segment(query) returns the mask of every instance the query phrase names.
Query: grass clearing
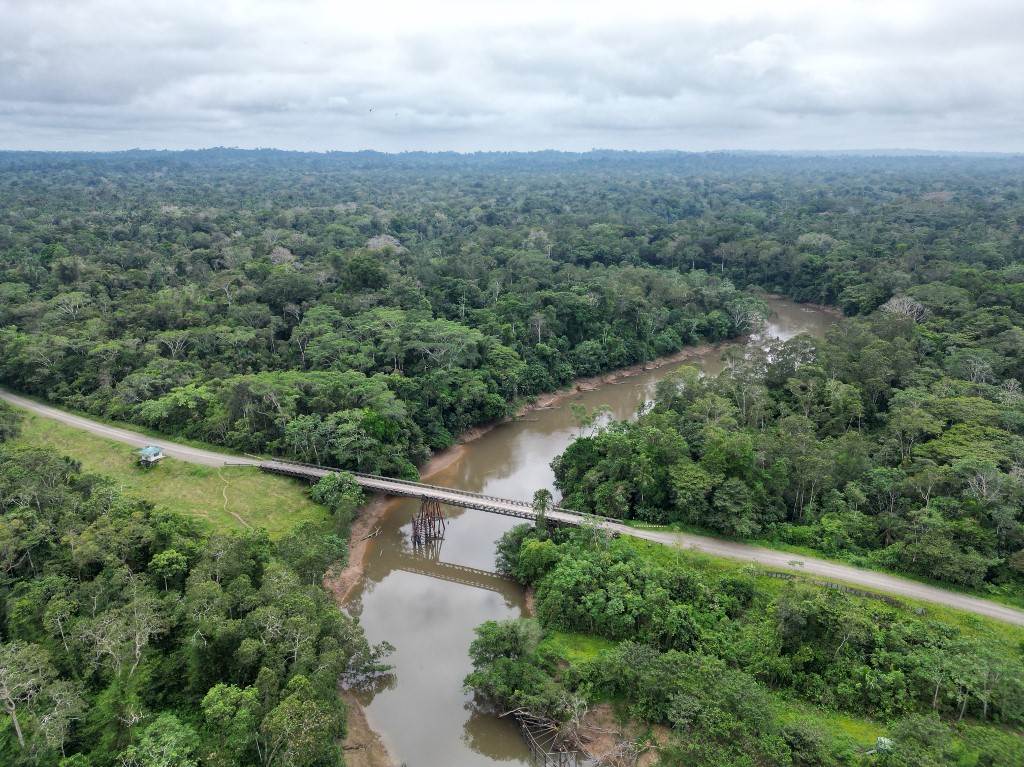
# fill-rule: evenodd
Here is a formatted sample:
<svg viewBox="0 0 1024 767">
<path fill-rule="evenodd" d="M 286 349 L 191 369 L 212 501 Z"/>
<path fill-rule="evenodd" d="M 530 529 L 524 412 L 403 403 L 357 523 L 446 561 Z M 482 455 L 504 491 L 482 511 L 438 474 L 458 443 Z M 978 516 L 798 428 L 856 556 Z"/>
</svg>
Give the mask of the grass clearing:
<svg viewBox="0 0 1024 767">
<path fill-rule="evenodd" d="M 617 643 L 601 637 L 571 632 L 552 631 L 547 633 L 540 645 L 540 649 L 553 652 L 573 665 L 592 660 L 603 650 L 614 648 Z"/>
<path fill-rule="evenodd" d="M 328 511 L 311 500 L 300 482 L 283 477 L 266 474 L 249 467 L 208 467 L 166 458 L 151 470 L 137 466 L 135 448 L 95 435 L 37 415 L 26 413 L 22 423 L 22 434 L 13 444 L 52 449 L 80 461 L 84 471 L 104 475 L 118 482 L 123 489 L 160 507 L 203 520 L 218 532 L 264 527 L 275 539 L 304 521 L 327 521 Z"/>
<path fill-rule="evenodd" d="M 880 722 L 839 712 L 816 707 L 802 701 L 786 699 L 780 697 L 777 701 L 777 714 L 783 725 L 801 721 L 811 721 L 833 733 L 840 733 L 851 741 L 857 748 L 868 749 L 874 747 L 878 736 L 888 736 L 887 726 Z"/>
</svg>

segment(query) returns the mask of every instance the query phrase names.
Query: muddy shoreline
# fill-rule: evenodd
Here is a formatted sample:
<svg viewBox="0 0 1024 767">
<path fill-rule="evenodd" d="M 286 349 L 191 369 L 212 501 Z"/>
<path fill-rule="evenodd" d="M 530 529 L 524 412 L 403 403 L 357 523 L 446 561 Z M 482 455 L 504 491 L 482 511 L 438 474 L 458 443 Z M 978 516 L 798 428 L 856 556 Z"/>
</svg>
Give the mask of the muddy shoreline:
<svg viewBox="0 0 1024 767">
<path fill-rule="evenodd" d="M 469 444 L 502 424 L 525 416 L 534 411 L 555 407 L 563 401 L 581 392 L 593 390 L 651 370 L 683 362 L 689 358 L 702 356 L 743 339 L 739 338 L 718 343 L 686 347 L 675 353 L 599 375 L 575 379 L 570 385 L 550 393 L 543 394 L 517 408 L 510 417 L 469 429 L 460 436 L 455 444 L 431 457 L 420 469 L 420 479 L 425 481 L 461 460 Z M 343 569 L 328 571 L 323 584 L 332 594 L 339 607 L 345 607 L 363 576 L 367 557 L 373 549 L 374 534 L 387 513 L 403 499 L 376 494 L 360 511 L 350 530 L 348 563 Z M 342 691 L 342 697 L 349 709 L 348 734 L 342 746 L 349 763 L 361 767 L 394 767 L 397 763 L 389 753 L 383 740 L 368 721 L 365 711 L 352 691 Z M 527 593 L 527 615 L 534 614 L 533 593 Z"/>
<path fill-rule="evenodd" d="M 630 377 L 669 365 L 681 363 L 690 358 L 702 356 L 729 345 L 746 340 L 746 335 L 715 344 L 706 344 L 686 347 L 674 353 L 598 375 L 576 379 L 568 386 L 550 393 L 540 395 L 534 400 L 520 407 L 515 413 L 514 418 L 520 418 L 533 411 L 549 408 L 572 396 L 585 391 L 592 391 L 606 385 L 613 384 Z M 486 427 L 487 431 L 506 421 L 500 421 Z"/>
<path fill-rule="evenodd" d="M 368 723 L 365 712 L 353 691 L 342 690 L 340 694 L 348 709 L 347 734 L 342 746 L 346 767 L 393 767 L 396 763 L 380 736 Z"/>
<path fill-rule="evenodd" d="M 478 439 L 503 423 L 525 416 L 534 411 L 551 408 L 580 392 L 593 390 L 651 370 L 683 362 L 690 358 L 704 355 L 745 339 L 741 337 L 718 343 L 687 347 L 675 353 L 599 375 L 575 379 L 570 385 L 538 397 L 520 406 L 512 416 L 472 428 L 461 434 L 456 443 L 432 456 L 420 469 L 420 480 L 425 481 L 459 461 L 462 457 L 468 444 Z M 337 603 L 342 606 L 346 605 L 354 588 L 362 577 L 366 556 L 371 549 L 374 538 L 370 537 L 391 507 L 401 499 L 376 494 L 360 511 L 350 530 L 348 563 L 343 569 L 329 572 L 323 583 L 333 594 Z"/>
<path fill-rule="evenodd" d="M 811 302 L 797 301 L 783 294 L 777 293 L 758 293 L 759 297 L 768 300 L 787 302 L 804 308 L 811 309 L 824 314 L 840 319 L 844 318 L 845 316 L 842 310 L 835 306 Z"/>
</svg>

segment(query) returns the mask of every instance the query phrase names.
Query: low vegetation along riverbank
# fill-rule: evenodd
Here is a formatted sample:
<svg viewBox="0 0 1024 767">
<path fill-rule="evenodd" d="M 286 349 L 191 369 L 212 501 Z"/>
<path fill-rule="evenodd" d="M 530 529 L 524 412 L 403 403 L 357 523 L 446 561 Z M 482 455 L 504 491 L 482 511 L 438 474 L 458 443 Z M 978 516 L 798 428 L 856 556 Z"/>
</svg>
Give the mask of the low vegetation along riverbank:
<svg viewBox="0 0 1024 767">
<path fill-rule="evenodd" d="M 920 617 L 911 610 L 806 584 L 764 577 L 751 568 L 629 539 L 606 540 L 587 531 L 559 531 L 552 538 L 523 525 L 505 536 L 499 547 L 499 568 L 535 590 L 536 620 L 483 624 L 471 650 L 474 670 L 466 680 L 484 703 L 500 710 L 518 709 L 559 724 L 564 745 L 621 756 L 656 753 L 661 765 L 748 764 L 838 765 L 1017 764 L 1024 760 L 1024 682 L 1019 673 L 1024 629 L 949 612 Z"/>
</svg>

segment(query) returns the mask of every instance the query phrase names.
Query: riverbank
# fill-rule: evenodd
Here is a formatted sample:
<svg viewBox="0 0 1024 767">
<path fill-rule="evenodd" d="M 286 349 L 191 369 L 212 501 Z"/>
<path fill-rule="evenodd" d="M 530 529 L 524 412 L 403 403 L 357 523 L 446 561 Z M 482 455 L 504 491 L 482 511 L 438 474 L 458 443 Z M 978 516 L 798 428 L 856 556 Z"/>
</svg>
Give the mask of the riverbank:
<svg viewBox="0 0 1024 767">
<path fill-rule="evenodd" d="M 671 354 L 595 376 L 577 378 L 570 385 L 549 393 L 541 395 L 517 408 L 512 416 L 474 427 L 461 434 L 456 443 L 432 456 L 420 469 L 420 481 L 426 481 L 459 461 L 470 443 L 484 436 L 502 424 L 526 416 L 532 412 L 551 408 L 582 392 L 592 391 L 642 373 L 712 353 L 728 345 L 743 341 L 745 336 L 720 343 L 690 346 Z M 373 497 L 360 511 L 351 528 L 348 563 L 342 570 L 329 572 L 324 584 L 334 595 L 338 604 L 344 607 L 363 575 L 366 557 L 372 548 L 373 534 L 387 513 L 402 499 L 378 495 Z"/>
<path fill-rule="evenodd" d="M 508 421 L 523 418 L 532 412 L 549 409 L 582 392 L 592 391 L 642 373 L 712 353 L 724 346 L 744 339 L 735 339 L 721 344 L 705 344 L 687 347 L 675 353 L 595 376 L 577 378 L 568 386 L 540 396 L 516 409 L 510 417 L 474 427 L 461 434 L 456 443 L 432 456 L 420 469 L 420 479 L 425 482 L 462 460 L 469 445 Z M 375 535 L 385 517 L 402 499 L 377 494 L 361 509 L 350 530 L 348 562 L 343 569 L 328 572 L 323 584 L 332 594 L 339 607 L 345 607 L 363 578 L 368 557 L 373 550 Z M 378 732 L 374 730 L 361 703 L 351 691 L 343 691 L 342 696 L 349 710 L 348 733 L 343 745 L 347 761 L 357 767 L 394 767 L 397 763 Z M 532 589 L 526 596 L 526 615 L 532 615 L 534 610 Z"/>
<path fill-rule="evenodd" d="M 540 395 L 534 400 L 524 405 L 517 410 L 514 417 L 520 418 L 534 411 L 549 408 L 568 398 L 585 391 L 594 391 L 602 386 L 618 383 L 624 379 L 669 365 L 682 363 L 688 359 L 706 355 L 730 345 L 743 341 L 748 337 L 742 336 L 715 344 L 706 344 L 686 347 L 674 353 L 595 376 L 577 378 L 568 386 L 547 394 Z M 492 428 L 502 422 L 500 420 L 488 428 Z"/>
<path fill-rule="evenodd" d="M 808 309 L 840 319 L 844 318 L 845 316 L 842 310 L 835 306 L 811 302 L 798 301 L 780 293 L 760 293 L 759 296 L 766 301 L 787 302 Z"/>
<path fill-rule="evenodd" d="M 599 764 L 630 764 L 636 767 L 652 767 L 659 759 L 659 748 L 667 742 L 670 730 L 663 725 L 652 725 L 630 721 L 622 722 L 610 703 L 600 703 L 590 707 L 581 720 L 578 733 L 584 753 Z"/>
<path fill-rule="evenodd" d="M 342 746 L 346 767 L 395 767 L 396 763 L 380 736 L 370 725 L 367 720 L 365 711 L 353 691 L 341 690 L 341 696 L 348 709 L 347 726 L 347 735 Z"/>
</svg>

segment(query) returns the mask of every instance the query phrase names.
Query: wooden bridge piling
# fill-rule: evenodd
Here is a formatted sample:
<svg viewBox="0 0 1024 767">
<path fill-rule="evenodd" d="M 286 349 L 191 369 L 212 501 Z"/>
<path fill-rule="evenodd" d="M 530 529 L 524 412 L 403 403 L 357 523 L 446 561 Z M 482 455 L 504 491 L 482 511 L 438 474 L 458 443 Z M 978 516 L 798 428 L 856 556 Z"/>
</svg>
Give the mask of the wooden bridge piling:
<svg viewBox="0 0 1024 767">
<path fill-rule="evenodd" d="M 413 519 L 413 540 L 414 546 L 423 545 L 432 540 L 438 540 L 444 537 L 446 526 L 444 515 L 439 501 L 432 498 L 422 497 L 419 509 Z"/>
</svg>

